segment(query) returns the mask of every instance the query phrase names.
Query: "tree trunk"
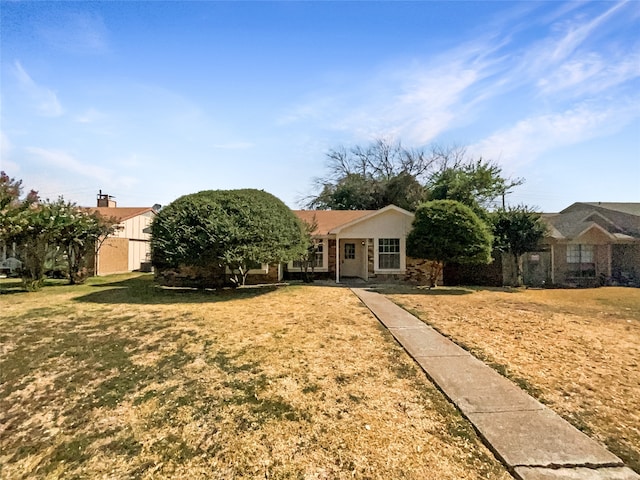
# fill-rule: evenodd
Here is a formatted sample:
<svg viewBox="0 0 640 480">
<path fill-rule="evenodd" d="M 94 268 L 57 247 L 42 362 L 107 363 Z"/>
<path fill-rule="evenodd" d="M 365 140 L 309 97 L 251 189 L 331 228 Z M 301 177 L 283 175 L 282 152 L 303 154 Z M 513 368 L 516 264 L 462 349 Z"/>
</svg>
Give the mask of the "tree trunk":
<svg viewBox="0 0 640 480">
<path fill-rule="evenodd" d="M 514 253 L 514 257 L 516 268 L 516 287 L 520 287 L 523 285 L 522 264 L 522 256 Z"/>
<path fill-rule="evenodd" d="M 437 287 L 437 282 L 443 270 L 444 266 L 443 262 L 432 261 L 430 269 L 429 285 L 429 289 Z"/>
</svg>

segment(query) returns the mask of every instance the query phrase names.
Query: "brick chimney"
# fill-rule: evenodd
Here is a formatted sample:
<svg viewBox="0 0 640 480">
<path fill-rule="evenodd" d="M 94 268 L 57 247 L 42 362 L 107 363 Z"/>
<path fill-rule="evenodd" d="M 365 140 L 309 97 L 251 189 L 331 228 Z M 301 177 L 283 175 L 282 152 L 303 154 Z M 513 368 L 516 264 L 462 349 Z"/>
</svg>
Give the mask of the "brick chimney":
<svg viewBox="0 0 640 480">
<path fill-rule="evenodd" d="M 101 189 L 99 192 L 97 196 L 97 207 L 106 207 L 113 208 L 117 206 L 116 201 L 113 199 L 116 198 L 107 194 L 103 194 Z"/>
</svg>

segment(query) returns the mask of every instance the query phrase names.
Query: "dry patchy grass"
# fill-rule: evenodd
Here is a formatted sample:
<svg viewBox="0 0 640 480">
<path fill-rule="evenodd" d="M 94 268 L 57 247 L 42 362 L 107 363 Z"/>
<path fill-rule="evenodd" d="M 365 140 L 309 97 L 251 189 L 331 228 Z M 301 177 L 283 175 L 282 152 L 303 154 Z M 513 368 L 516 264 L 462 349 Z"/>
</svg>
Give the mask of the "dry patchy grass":
<svg viewBox="0 0 640 480">
<path fill-rule="evenodd" d="M 387 288 L 389 297 L 515 381 L 583 431 L 604 443 L 636 471 L 640 471 L 640 289 L 607 287 L 598 289 L 572 290 L 519 290 L 505 291 L 486 289 L 440 288 L 430 292 L 418 289 Z"/>
<path fill-rule="evenodd" d="M 154 287 L 149 276 L 118 277 L 117 281 L 78 287 L 55 286 L 38 293 L 0 294 L 0 478 L 218 479 L 247 478 L 344 479 L 348 478 L 507 479 L 511 477 L 479 441 L 472 428 L 430 383 L 384 329 L 346 288 L 304 286 L 243 290 L 227 293 L 166 291 Z"/>
</svg>

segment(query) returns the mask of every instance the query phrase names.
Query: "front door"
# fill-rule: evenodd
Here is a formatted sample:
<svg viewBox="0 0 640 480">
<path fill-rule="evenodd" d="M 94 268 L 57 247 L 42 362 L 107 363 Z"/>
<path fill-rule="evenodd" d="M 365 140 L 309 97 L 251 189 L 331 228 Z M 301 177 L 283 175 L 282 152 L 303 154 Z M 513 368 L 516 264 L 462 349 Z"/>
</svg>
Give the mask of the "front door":
<svg viewBox="0 0 640 480">
<path fill-rule="evenodd" d="M 363 263 L 364 248 L 361 241 L 353 240 L 343 240 L 341 243 L 341 250 L 340 255 L 341 259 L 340 272 L 340 277 L 363 277 L 362 267 Z"/>
</svg>

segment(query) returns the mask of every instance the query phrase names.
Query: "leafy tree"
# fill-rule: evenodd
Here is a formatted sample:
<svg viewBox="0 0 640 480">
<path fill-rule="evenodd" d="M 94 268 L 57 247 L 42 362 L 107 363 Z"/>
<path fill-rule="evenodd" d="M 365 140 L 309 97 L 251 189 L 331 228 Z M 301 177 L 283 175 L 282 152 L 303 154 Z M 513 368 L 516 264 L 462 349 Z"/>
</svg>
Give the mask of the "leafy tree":
<svg viewBox="0 0 640 480">
<path fill-rule="evenodd" d="M 186 266 L 203 267 L 209 271 L 217 287 L 223 285 L 227 268 L 233 272 L 239 272 L 240 278 L 236 275 L 231 279 L 234 284 L 243 284 L 247 273 L 253 264 L 289 261 L 299 257 L 307 247 L 300 221 L 284 203 L 271 194 L 259 190 L 245 189 L 241 190 L 229 190 L 205 191 L 181 197 L 161 210 L 152 222 L 152 262 L 159 270 Z"/>
<path fill-rule="evenodd" d="M 12 218 L 11 232 L 9 239 L 17 243 L 21 250 L 23 287 L 30 292 L 40 289 L 43 284 L 45 276 L 45 263 L 55 247 L 59 229 L 57 213 L 54 205 L 48 202 L 32 203 L 28 208 L 19 210 Z"/>
<path fill-rule="evenodd" d="M 413 212 L 422 201 L 445 199 L 456 200 L 469 206 L 478 214 L 486 217 L 486 209 L 494 204 L 499 197 L 504 197 L 514 187 L 521 184 L 524 180 L 506 178 L 497 164 L 482 159 L 476 160 L 469 158 L 464 148 L 455 146 L 446 148 L 438 146 L 431 147 L 430 151 L 404 148 L 400 143 L 392 144 L 381 139 L 365 148 L 358 146 L 348 149 L 342 147 L 328 152 L 328 175 L 316 180 L 320 192 L 306 199 L 306 208 L 343 210 L 354 209 L 380 209 L 392 203 Z"/>
<path fill-rule="evenodd" d="M 504 196 L 514 187 L 523 183 L 523 179 L 510 179 L 503 177 L 501 167 L 492 162 L 486 161 L 481 158 L 476 161 L 459 162 L 455 161 L 451 164 L 447 164 L 440 170 L 434 173 L 430 179 L 428 196 L 430 200 L 442 200 L 446 199 L 458 201 L 470 207 L 480 216 L 485 217 L 487 208 L 495 205 L 497 199 Z"/>
<path fill-rule="evenodd" d="M 69 284 L 83 284 L 87 277 L 86 262 L 90 252 L 99 250 L 102 243 L 107 237 L 115 232 L 117 220 L 105 217 L 96 212 L 92 213 L 60 198 L 51 205 L 57 218 L 56 244 L 63 249 L 67 262 L 69 280 Z"/>
<path fill-rule="evenodd" d="M 494 245 L 498 250 L 513 255 L 516 267 L 516 286 L 521 286 L 523 282 L 522 273 L 522 255 L 528 252 L 536 250 L 547 231 L 547 227 L 541 219 L 540 214 L 526 206 L 521 205 L 498 210 L 491 215 L 494 239 Z"/>
<path fill-rule="evenodd" d="M 17 180 L 8 176 L 3 170 L 0 173 L 0 242 L 8 242 L 10 238 L 17 228 L 15 216 L 22 211 L 27 209 L 39 201 L 37 192 L 31 190 L 25 198 L 21 200 L 22 188 L 22 180 Z"/>
<path fill-rule="evenodd" d="M 303 234 L 307 247 L 296 261 L 299 263 L 304 282 L 309 283 L 313 281 L 312 277 L 308 274 L 310 269 L 312 276 L 315 268 L 316 256 L 319 247 L 313 238 L 313 232 L 315 232 L 318 226 L 317 218 L 314 216 L 310 222 L 305 221 L 301 221 L 303 230 Z"/>
<path fill-rule="evenodd" d="M 367 147 L 356 146 L 349 149 L 342 147 L 331 150 L 327 153 L 329 175 L 315 180 L 320 189 L 319 195 L 312 195 L 305 200 L 307 208 L 318 209 L 349 210 L 373 210 L 382 208 L 392 203 L 408 210 L 414 210 L 420 202 L 424 200 L 424 189 L 420 180 L 425 180 L 431 167 L 432 159 L 423 151 L 403 148 L 400 143 L 393 144 L 383 140 L 378 140 Z"/>
<path fill-rule="evenodd" d="M 88 253 L 108 235 L 112 233 L 115 221 L 103 218 L 96 214 L 92 214 L 72 203 L 65 202 L 62 197 L 55 201 L 41 201 L 33 190 L 24 198 L 20 198 L 22 191 L 22 181 L 11 178 L 4 172 L 0 172 L 0 242 L 15 242 L 19 247 L 23 266 L 21 274 L 24 288 L 31 291 L 39 289 L 44 281 L 47 260 L 57 257 L 60 250 L 65 254 L 71 284 L 84 282 L 86 274 L 85 264 Z"/>
<path fill-rule="evenodd" d="M 438 279 L 446 263 L 452 262 L 464 264 L 488 264 L 491 260 L 491 249 L 492 237 L 488 226 L 475 214 L 471 208 L 459 202 L 451 200 L 436 200 L 422 203 L 416 211 L 412 229 L 407 238 L 407 254 L 411 257 L 436 261 L 438 266 L 432 269 L 430 279 L 430 287 L 435 287 Z"/>
</svg>

